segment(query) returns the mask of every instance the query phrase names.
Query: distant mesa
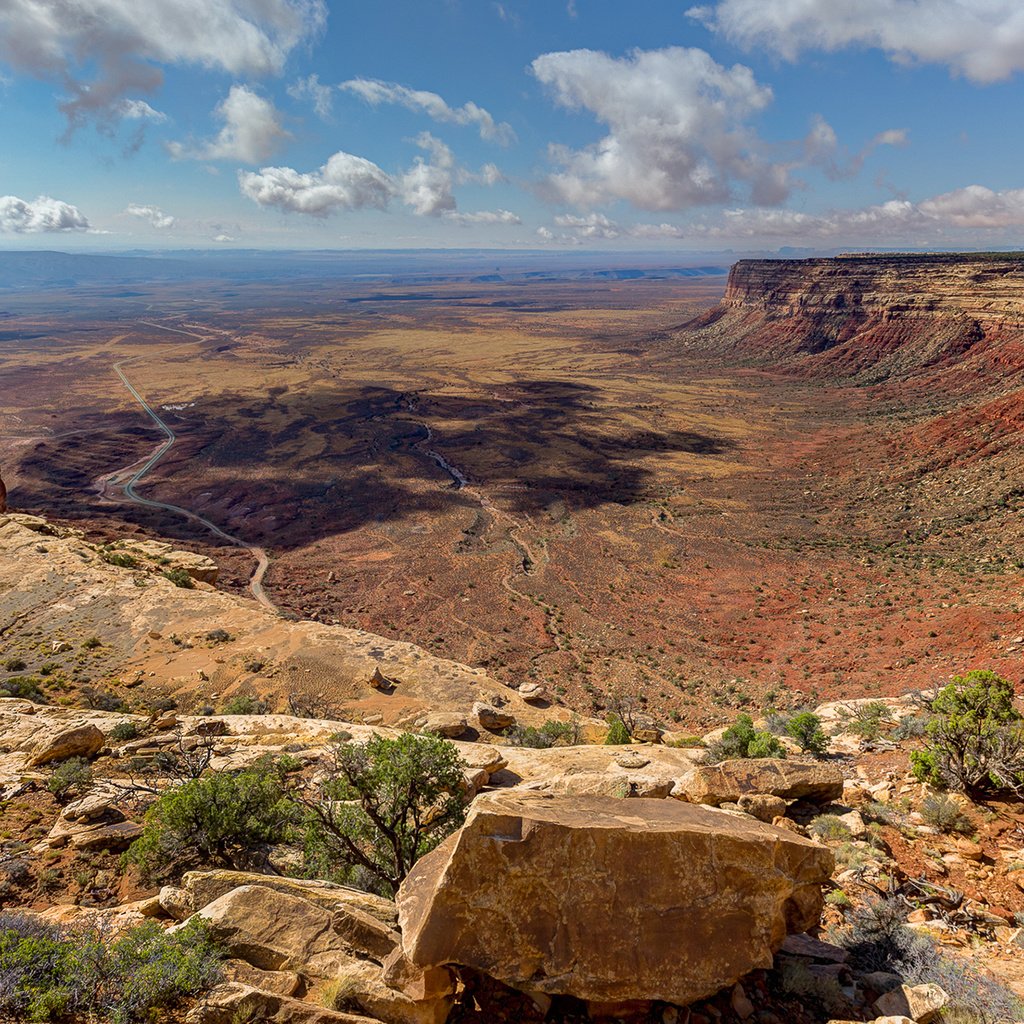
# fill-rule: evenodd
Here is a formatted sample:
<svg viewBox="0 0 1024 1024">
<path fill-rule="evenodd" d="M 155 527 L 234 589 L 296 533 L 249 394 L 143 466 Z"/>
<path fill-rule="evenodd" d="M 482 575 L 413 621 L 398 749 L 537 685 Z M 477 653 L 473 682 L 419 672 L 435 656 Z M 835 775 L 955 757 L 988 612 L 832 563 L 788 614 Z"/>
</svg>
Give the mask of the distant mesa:
<svg viewBox="0 0 1024 1024">
<path fill-rule="evenodd" d="M 732 267 L 721 305 L 680 327 L 673 337 L 690 349 L 728 351 L 756 362 L 770 361 L 774 369 L 805 376 L 856 377 L 864 383 L 907 376 L 926 369 L 946 369 L 1010 338 L 1024 336 L 1024 253 L 968 253 L 964 254 L 929 254 L 857 255 L 796 260 L 741 260 Z"/>
</svg>

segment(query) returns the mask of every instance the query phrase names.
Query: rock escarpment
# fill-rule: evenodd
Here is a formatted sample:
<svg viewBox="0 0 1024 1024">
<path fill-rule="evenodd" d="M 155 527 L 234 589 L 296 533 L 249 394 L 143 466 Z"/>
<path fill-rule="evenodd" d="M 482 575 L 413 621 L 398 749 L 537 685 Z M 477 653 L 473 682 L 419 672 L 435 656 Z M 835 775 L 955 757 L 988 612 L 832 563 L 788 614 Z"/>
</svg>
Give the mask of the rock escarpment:
<svg viewBox="0 0 1024 1024">
<path fill-rule="evenodd" d="M 834 866 L 829 849 L 742 815 L 665 800 L 503 793 L 478 797 L 463 828 L 418 862 L 400 890 L 398 901 L 403 954 L 422 969 L 454 964 L 472 968 L 520 990 L 607 1003 L 652 999 L 684 1006 L 730 985 L 755 968 L 768 967 L 787 934 L 817 926 L 822 904 L 821 888 Z"/>
<path fill-rule="evenodd" d="M 1001 354 L 1019 368 L 1024 366 L 1020 342 L 1024 337 L 1024 254 L 851 255 L 828 259 L 784 260 L 743 260 L 732 266 L 724 299 L 718 308 L 685 326 L 678 339 L 688 346 L 732 349 L 759 359 L 771 359 L 779 368 L 794 372 L 886 378 L 943 365 L 1011 343 L 1013 351 Z"/>
</svg>

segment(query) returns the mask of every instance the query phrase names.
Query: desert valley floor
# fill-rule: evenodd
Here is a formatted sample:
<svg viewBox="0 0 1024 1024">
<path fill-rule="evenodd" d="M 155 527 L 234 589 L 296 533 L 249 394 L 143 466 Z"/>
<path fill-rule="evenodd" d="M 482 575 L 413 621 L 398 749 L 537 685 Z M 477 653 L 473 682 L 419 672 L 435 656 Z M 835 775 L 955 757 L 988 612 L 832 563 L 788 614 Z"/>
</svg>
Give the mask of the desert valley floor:
<svg viewBox="0 0 1024 1024">
<path fill-rule="evenodd" d="M 128 501 L 125 484 L 165 440 L 114 366 L 174 432 L 175 442 L 136 485 L 140 496 L 186 508 L 269 554 L 265 593 L 283 611 L 407 640 L 506 680 L 544 682 L 562 703 L 589 715 L 628 698 L 662 720 L 706 727 L 735 717 L 735 710 L 904 691 L 979 665 L 1010 673 L 1024 647 L 1021 628 L 1020 457 L 1012 416 L 963 415 L 998 403 L 1001 384 L 990 380 L 967 402 L 962 388 L 916 386 L 914 376 L 873 380 L 797 372 L 788 364 L 688 344 L 685 325 L 717 305 L 726 283 L 723 274 L 514 280 L 494 275 L 391 282 L 178 283 L 119 290 L 88 286 L 0 296 L 0 459 L 13 507 L 72 522 L 94 540 L 140 534 L 168 537 L 219 562 L 222 587 L 245 593 L 254 557 L 179 515 Z"/>
</svg>

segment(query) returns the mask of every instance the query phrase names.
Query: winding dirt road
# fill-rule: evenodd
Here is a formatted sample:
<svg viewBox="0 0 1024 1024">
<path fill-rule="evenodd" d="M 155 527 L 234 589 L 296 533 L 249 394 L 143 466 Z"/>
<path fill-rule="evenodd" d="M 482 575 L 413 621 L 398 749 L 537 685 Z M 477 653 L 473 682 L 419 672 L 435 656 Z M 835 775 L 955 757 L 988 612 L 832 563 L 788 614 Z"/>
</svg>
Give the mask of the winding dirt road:
<svg viewBox="0 0 1024 1024">
<path fill-rule="evenodd" d="M 272 613 L 280 614 L 280 610 L 266 594 L 262 581 L 269 567 L 269 558 L 264 548 L 247 542 L 227 532 L 202 515 L 180 506 L 143 497 L 136 492 L 135 488 L 173 446 L 177 436 L 127 378 L 122 366 L 134 360 L 128 359 L 114 364 L 114 370 L 125 387 L 163 434 L 165 438 L 151 455 L 133 472 L 130 467 L 107 477 L 106 481 L 120 490 L 128 501 L 144 506 L 177 514 L 202 526 L 217 537 L 234 546 L 250 551 L 257 561 L 249 582 L 249 589 L 255 599 Z M 187 334 L 191 333 L 155 324 L 148 324 L 174 333 Z M 202 335 L 190 335 L 197 338 Z"/>
</svg>

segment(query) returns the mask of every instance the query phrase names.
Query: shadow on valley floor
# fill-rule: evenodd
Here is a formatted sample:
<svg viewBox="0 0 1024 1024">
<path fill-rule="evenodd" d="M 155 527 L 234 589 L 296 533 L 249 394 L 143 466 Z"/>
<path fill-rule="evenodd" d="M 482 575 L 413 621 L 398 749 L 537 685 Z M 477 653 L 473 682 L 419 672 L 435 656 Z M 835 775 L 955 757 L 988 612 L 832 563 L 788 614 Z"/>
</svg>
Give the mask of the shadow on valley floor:
<svg viewBox="0 0 1024 1024">
<path fill-rule="evenodd" d="M 612 503 L 628 505 L 652 496 L 651 456 L 682 452 L 706 458 L 724 455 L 736 447 L 731 440 L 695 431 L 634 427 L 638 417 L 634 406 L 617 407 L 594 385 L 559 379 L 524 379 L 494 386 L 474 397 L 366 386 L 354 388 L 323 386 L 311 393 L 276 388 L 257 404 L 250 395 L 222 395 L 200 401 L 181 416 L 167 419 L 180 438 L 139 493 L 196 509 L 250 540 L 288 551 L 316 539 L 426 514 L 480 509 L 479 498 L 458 485 L 462 476 L 508 513 L 535 514 L 563 498 L 576 510 Z M 23 507 L 36 506 L 70 518 L 96 514 L 95 478 L 150 452 L 160 437 L 128 414 L 104 422 L 102 432 L 45 442 L 23 458 L 17 501 Z M 125 504 L 118 514 L 152 528 L 153 512 Z M 186 537 L 192 528 L 173 523 L 173 535 Z"/>
</svg>

